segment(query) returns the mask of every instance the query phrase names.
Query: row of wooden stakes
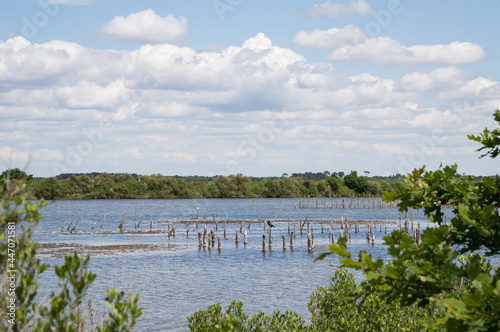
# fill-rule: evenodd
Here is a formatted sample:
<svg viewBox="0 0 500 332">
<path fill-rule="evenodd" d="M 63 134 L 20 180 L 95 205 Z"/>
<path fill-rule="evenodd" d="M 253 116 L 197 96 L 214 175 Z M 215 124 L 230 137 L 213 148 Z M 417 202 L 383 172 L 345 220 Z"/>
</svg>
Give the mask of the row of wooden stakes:
<svg viewBox="0 0 500 332">
<path fill-rule="evenodd" d="M 342 199 L 342 201 L 337 200 L 334 202 L 330 197 L 329 201 L 324 199 L 322 200 L 314 199 L 310 202 L 309 200 L 295 202 L 295 209 L 347 209 L 345 208 L 352 209 L 373 209 L 380 208 L 378 209 L 389 208 L 396 208 L 399 203 L 398 201 L 394 202 L 390 202 L 386 203 L 381 200 L 377 200 L 374 198 L 367 198 L 366 201 L 364 197 L 362 198 L 354 198 L 350 199 L 347 203 L 345 198 Z"/>
<path fill-rule="evenodd" d="M 210 250 L 215 247 L 215 240 L 217 237 L 217 248 L 220 253 L 222 246 L 222 235 L 215 236 L 215 230 L 211 229 L 209 233 L 207 233 L 207 229 L 205 227 L 204 232 L 198 232 L 198 246 L 199 250 Z M 308 251 L 313 252 L 314 250 L 313 240 L 314 240 L 312 233 L 308 233 Z M 272 229 L 269 229 L 268 246 L 271 250 L 273 243 L 273 234 Z M 294 239 L 296 235 L 294 231 L 291 231 L 290 236 L 289 245 L 292 250 L 294 246 Z M 262 234 L 262 250 L 265 254 L 267 245 L 266 240 L 266 234 Z M 282 247 L 285 252 L 287 247 L 287 243 L 285 234 L 282 234 Z M 246 249 L 248 242 L 248 238 L 247 231 L 244 231 L 243 236 L 243 243 Z M 235 235 L 235 244 L 238 248 L 239 242 L 239 232 L 240 231 L 236 230 Z M 332 242 L 334 239 L 332 233 Z M 226 237 L 225 240 L 229 240 Z"/>
<path fill-rule="evenodd" d="M 211 228 L 209 232 L 205 224 L 203 232 L 198 232 L 198 248 L 203 250 L 215 248 L 216 229 Z M 303 220 L 305 221 L 299 220 L 299 226 L 300 234 L 303 234 L 303 229 L 307 224 L 307 248 L 311 254 L 314 250 L 314 231 L 312 225 L 309 221 L 308 216 Z M 359 230 L 359 225 L 356 221 L 349 224 L 347 218 L 344 223 L 344 218 L 342 215 L 340 225 L 340 237 L 343 237 L 344 229 L 350 242 L 352 225 L 355 225 L 355 230 Z M 262 251 L 266 253 L 266 233 L 269 233 L 268 242 L 268 246 L 270 250 L 272 248 L 273 234 L 273 228 L 269 226 L 266 232 L 267 219 L 263 221 L 265 233 L 262 236 Z M 240 229 L 235 229 L 235 243 L 238 247 L 240 235 L 242 232 L 244 246 L 246 247 L 248 243 L 248 235 L 247 230 L 243 231 L 243 222 L 241 222 Z M 293 249 L 293 244 L 297 233 L 296 228 L 297 224 L 293 223 L 293 230 L 291 230 L 290 221 L 288 221 L 288 233 L 290 237 L 289 242 L 290 249 Z M 224 235 L 217 236 L 217 245 L 219 252 L 221 249 L 221 243 L 222 239 L 228 240 L 225 222 L 224 227 Z M 335 237 L 333 229 L 333 221 L 330 221 L 330 226 L 328 238 L 331 239 L 331 243 L 335 243 Z M 282 233 L 283 250 L 286 250 L 287 244 L 286 235 Z M 168 234 L 175 236 L 175 225 L 173 225 L 172 230 L 169 229 Z M 324 223 L 321 221 L 321 233 L 324 233 Z M 189 237 L 189 223 L 186 228 L 186 233 Z M 247 229 L 250 229 L 251 224 L 250 222 Z M 374 237 L 372 243 L 374 246 Z"/>
</svg>

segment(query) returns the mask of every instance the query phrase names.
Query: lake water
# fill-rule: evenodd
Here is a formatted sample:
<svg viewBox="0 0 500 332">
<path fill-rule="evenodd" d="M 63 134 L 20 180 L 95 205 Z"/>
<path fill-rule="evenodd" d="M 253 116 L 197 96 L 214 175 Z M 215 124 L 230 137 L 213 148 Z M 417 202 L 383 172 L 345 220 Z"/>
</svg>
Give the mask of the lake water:
<svg viewBox="0 0 500 332">
<path fill-rule="evenodd" d="M 333 209 L 296 209 L 297 199 L 191 199 L 187 200 L 113 200 L 57 201 L 43 208 L 44 218 L 37 227 L 34 239 L 43 244 L 59 244 L 59 249 L 65 246 L 80 245 L 91 254 L 90 270 L 98 275 L 88 295 L 95 306 L 104 302 L 105 290 L 114 286 L 128 293 L 140 293 L 140 305 L 147 310 L 138 324 L 139 331 L 188 331 L 187 317 L 213 303 L 220 303 L 225 309 L 233 299 L 244 301 L 243 309 L 249 316 L 260 311 L 270 314 L 274 311 L 296 311 L 308 322 L 309 316 L 307 304 L 313 291 L 320 286 L 327 286 L 334 271 L 339 265 L 337 257 L 332 256 L 321 262 L 313 262 L 318 253 L 310 254 L 307 249 L 307 231 L 300 235 L 298 222 L 292 222 L 297 231 L 293 251 L 289 247 L 288 222 L 279 222 L 273 230 L 273 247 L 262 253 L 263 222 L 244 225 L 243 230 L 248 232 L 248 245 L 244 247 L 241 233 L 239 247 L 235 246 L 235 232 L 241 228 L 240 223 L 227 223 L 227 240 L 222 240 L 222 250 L 198 250 L 198 235 L 193 230 L 194 224 L 190 225 L 190 236 L 186 238 L 186 225 L 176 224 L 177 235 L 169 238 L 166 231 L 171 223 L 198 217 L 200 231 L 204 226 L 204 220 L 212 221 L 215 214 L 219 218 L 219 230 L 216 235 L 222 235 L 223 220 L 261 221 L 265 219 L 296 220 L 308 218 L 313 228 L 315 250 L 329 243 L 330 221 L 339 221 L 342 217 L 350 220 L 399 221 L 399 211 L 395 208 L 377 208 L 335 209 L 342 199 L 332 199 Z M 365 249 L 375 257 L 385 258 L 385 247 L 381 245 L 386 227 L 374 226 L 376 245 L 367 244 L 364 224 L 359 235 L 353 232 L 348 250 L 354 253 Z M 53 273 L 48 270 L 41 279 L 40 298 L 46 298 L 57 284 Z M 46 251 L 40 256 L 42 261 L 51 265 L 62 264 L 62 258 L 53 251 Z M 421 211 L 413 211 L 414 226 L 420 223 L 423 228 L 429 225 Z M 123 248 L 136 246 L 137 250 L 95 251 L 101 246 L 115 246 Z M 65 231 L 73 217 L 74 221 L 84 212 L 73 234 Z M 117 232 L 121 219 L 127 213 L 122 233 Z M 336 239 L 340 233 L 340 225 L 334 222 L 333 229 Z M 134 234 L 135 224 L 143 215 L 139 231 Z M 282 234 L 286 234 L 287 250 L 282 249 Z M 390 223 L 387 227 L 387 233 L 398 226 Z M 321 232 L 320 220 L 324 221 L 324 233 Z M 151 220 L 153 232 L 149 232 Z M 102 228 L 99 227 L 106 214 Z M 215 225 L 207 224 L 209 229 Z"/>
</svg>

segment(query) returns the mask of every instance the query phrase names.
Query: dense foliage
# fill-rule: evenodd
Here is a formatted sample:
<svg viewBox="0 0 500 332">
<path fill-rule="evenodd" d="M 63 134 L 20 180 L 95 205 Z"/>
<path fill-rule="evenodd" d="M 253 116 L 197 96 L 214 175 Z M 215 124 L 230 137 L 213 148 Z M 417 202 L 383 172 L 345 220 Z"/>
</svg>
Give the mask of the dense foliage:
<svg viewBox="0 0 500 332">
<path fill-rule="evenodd" d="M 96 173 L 75 175 L 63 174 L 57 177 L 43 178 L 34 178 L 16 169 L 16 176 L 28 182 L 24 193 L 29 197 L 48 200 L 59 199 L 126 199 L 133 198 L 156 199 L 185 198 L 271 198 L 361 196 L 381 196 L 384 191 L 390 191 L 401 178 L 379 178 L 375 179 L 358 176 L 355 171 L 341 179 L 336 172 L 328 176 L 321 172 L 324 180 L 310 180 L 300 177 L 262 178 L 253 178 L 244 176 L 240 174 L 227 176 L 205 177 L 198 176 L 184 177 L 169 177 L 158 174 L 149 175 Z M 2 185 L 5 174 L 0 180 L 0 191 L 4 190 Z M 304 176 L 310 175 L 315 173 L 304 173 Z"/>
<path fill-rule="evenodd" d="M 398 184 L 395 191 L 387 194 L 385 201 L 400 201 L 399 206 L 401 213 L 411 208 L 422 209 L 430 221 L 438 223 L 438 227 L 425 229 L 421 237 L 421 243 L 417 244 L 411 236 L 403 231 L 394 231 L 391 235 L 384 238 L 391 260 L 385 263 L 380 259 L 373 261 L 371 255 L 361 251 L 357 260 L 353 260 L 342 243 L 329 246 L 330 252 L 321 255 L 320 259 L 331 253 L 339 255 L 343 267 L 363 270 L 367 280 L 361 284 L 365 290 L 380 294 L 388 302 L 397 301 L 402 305 L 410 305 L 416 303 L 423 305 L 434 304 L 439 311 L 438 319 L 426 320 L 426 325 L 431 328 L 443 327 L 450 331 L 500 331 L 500 270 L 497 259 L 500 252 L 500 176 L 485 177 L 480 181 L 475 181 L 473 177 L 457 173 L 457 165 L 445 167 L 433 172 L 425 171 L 425 167 L 415 170 L 405 179 L 404 183 Z M 488 150 L 483 156 L 495 157 L 499 154 L 500 142 L 500 127 L 492 131 L 485 129 L 480 136 L 469 136 L 472 140 L 480 142 L 482 146 L 479 150 Z M 454 215 L 449 224 L 444 224 L 442 206 L 452 206 Z M 494 115 L 496 121 L 500 124 L 500 113 L 497 109 Z M 487 258 L 492 256 L 497 264 L 495 269 Z"/>
<path fill-rule="evenodd" d="M 41 303 L 37 295 L 39 286 L 38 279 L 43 272 L 48 269 L 48 265 L 40 262 L 36 257 L 37 248 L 36 244 L 32 239 L 32 231 L 42 217 L 38 210 L 45 204 L 37 201 L 33 202 L 28 201 L 21 195 L 23 179 L 27 179 L 19 171 L 8 172 L 4 179 L 4 195 L 1 200 L 0 221 L 0 272 L 2 276 L 2 285 L 0 289 L 0 331 L 78 331 L 91 330 L 83 327 L 82 318 L 79 310 L 83 297 L 97 276 L 86 269 L 90 258 L 83 258 L 76 255 L 65 257 L 63 264 L 54 266 L 55 274 L 59 280 L 59 287 L 52 292 L 48 300 Z M 132 328 L 143 311 L 138 305 L 138 295 L 125 298 L 125 294 L 113 288 L 107 292 L 105 302 L 108 306 L 110 311 L 100 326 L 95 326 L 100 331 L 128 331 Z"/>
</svg>

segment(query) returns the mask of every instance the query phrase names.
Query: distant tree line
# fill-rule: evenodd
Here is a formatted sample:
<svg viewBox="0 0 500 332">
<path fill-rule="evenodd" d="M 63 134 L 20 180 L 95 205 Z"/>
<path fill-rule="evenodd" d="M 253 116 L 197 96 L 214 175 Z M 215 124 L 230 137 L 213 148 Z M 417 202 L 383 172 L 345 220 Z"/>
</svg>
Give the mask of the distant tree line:
<svg viewBox="0 0 500 332">
<path fill-rule="evenodd" d="M 344 176 L 344 172 L 322 173 L 293 173 L 291 177 L 286 176 L 278 177 L 248 177 L 241 174 L 209 177 L 201 176 L 164 176 L 160 174 L 142 175 L 123 173 L 115 173 L 61 174 L 55 177 L 41 178 L 35 178 L 18 169 L 2 172 L 0 180 L 0 191 L 5 191 L 5 181 L 17 181 L 26 183 L 24 190 L 29 198 L 60 199 L 131 199 L 135 198 L 150 199 L 199 198 L 278 198 L 311 197 L 362 196 L 381 196 L 384 191 L 392 191 L 394 184 L 402 178 L 388 177 L 369 178 L 365 176 L 360 176 L 354 171 Z"/>
</svg>

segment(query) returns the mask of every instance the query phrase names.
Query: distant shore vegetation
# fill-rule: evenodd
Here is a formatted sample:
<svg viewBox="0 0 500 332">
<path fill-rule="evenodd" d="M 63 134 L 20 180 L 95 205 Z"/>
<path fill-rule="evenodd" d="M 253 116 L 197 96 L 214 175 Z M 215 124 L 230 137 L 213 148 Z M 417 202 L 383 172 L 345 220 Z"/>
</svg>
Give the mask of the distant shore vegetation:
<svg viewBox="0 0 500 332">
<path fill-rule="evenodd" d="M 17 168 L 4 171 L 0 179 L 0 191 L 5 190 L 6 179 L 20 182 L 25 181 L 26 185 L 24 191 L 28 198 L 33 198 L 50 200 L 93 199 L 165 199 L 188 198 L 289 198 L 380 196 L 387 191 L 392 191 L 395 183 L 402 181 L 403 177 L 399 174 L 386 177 L 375 176 L 367 178 L 368 172 L 363 175 L 358 175 L 356 171 L 352 171 L 348 174 L 341 172 L 300 173 L 284 174 L 280 177 L 248 177 L 241 174 L 225 176 L 165 176 L 160 174 L 146 175 L 141 175 L 125 173 L 113 173 L 61 174 L 55 177 L 41 178 L 36 178 Z"/>
</svg>

